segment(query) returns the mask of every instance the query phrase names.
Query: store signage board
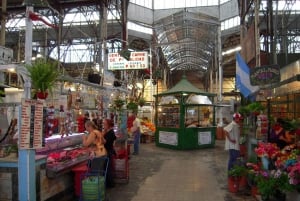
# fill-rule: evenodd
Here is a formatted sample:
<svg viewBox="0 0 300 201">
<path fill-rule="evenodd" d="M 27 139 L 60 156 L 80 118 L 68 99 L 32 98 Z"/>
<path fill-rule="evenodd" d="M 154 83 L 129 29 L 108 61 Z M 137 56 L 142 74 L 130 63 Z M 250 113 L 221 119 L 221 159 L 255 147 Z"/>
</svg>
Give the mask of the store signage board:
<svg viewBox="0 0 300 201">
<path fill-rule="evenodd" d="M 212 142 L 212 136 L 210 131 L 206 131 L 202 132 L 198 132 L 198 145 L 204 145 L 211 144 Z"/>
<path fill-rule="evenodd" d="M 148 52 L 131 52 L 129 61 L 127 60 L 118 53 L 109 53 L 108 56 L 108 70 L 128 70 L 143 69 L 147 69 L 148 67 Z"/>
<path fill-rule="evenodd" d="M 280 69 L 279 65 L 269 65 L 267 66 L 263 66 L 252 68 L 250 70 L 250 84 L 253 86 L 257 86 L 257 85 L 261 86 L 270 84 L 279 83 L 281 78 L 280 77 Z"/>
<path fill-rule="evenodd" d="M 178 144 L 178 133 L 174 132 L 160 131 L 159 132 L 159 143 L 172 145 L 177 146 Z"/>
<path fill-rule="evenodd" d="M 21 126 L 20 130 L 21 130 L 19 138 L 19 145 L 20 149 L 35 149 L 40 148 L 42 147 L 44 143 L 43 130 L 43 102 L 38 100 L 22 99 L 21 108 Z"/>
</svg>

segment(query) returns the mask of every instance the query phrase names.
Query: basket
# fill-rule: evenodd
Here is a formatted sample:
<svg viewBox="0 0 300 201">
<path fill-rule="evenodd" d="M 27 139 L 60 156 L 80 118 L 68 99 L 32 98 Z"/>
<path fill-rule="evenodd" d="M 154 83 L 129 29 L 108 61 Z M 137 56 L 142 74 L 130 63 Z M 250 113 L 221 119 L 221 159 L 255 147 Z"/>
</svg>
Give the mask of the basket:
<svg viewBox="0 0 300 201">
<path fill-rule="evenodd" d="M 105 196 L 105 177 L 103 176 L 88 176 L 82 180 L 82 194 L 83 200 L 88 201 L 104 200 Z"/>
</svg>

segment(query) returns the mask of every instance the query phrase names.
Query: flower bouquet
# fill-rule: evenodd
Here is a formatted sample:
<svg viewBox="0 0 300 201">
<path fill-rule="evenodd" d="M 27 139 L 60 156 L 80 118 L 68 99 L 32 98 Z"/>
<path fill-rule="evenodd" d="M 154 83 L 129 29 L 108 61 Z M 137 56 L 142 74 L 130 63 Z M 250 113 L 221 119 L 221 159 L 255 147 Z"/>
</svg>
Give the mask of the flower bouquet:
<svg viewBox="0 0 300 201">
<path fill-rule="evenodd" d="M 266 157 L 270 159 L 272 159 L 276 157 L 280 152 L 279 146 L 278 148 L 277 145 L 272 143 L 266 143 L 260 142 L 259 144 L 258 142 L 258 146 L 259 147 L 255 148 L 255 153 L 256 153 L 258 157 Z"/>
<path fill-rule="evenodd" d="M 261 162 L 262 162 L 263 169 L 268 170 L 273 163 L 272 163 L 280 153 L 280 151 L 279 147 L 276 146 L 278 145 L 271 143 L 264 143 L 260 142 L 259 144 L 258 142 L 258 147 L 254 150 L 257 155 L 257 156 L 261 158 Z"/>
<path fill-rule="evenodd" d="M 298 160 L 298 162 L 288 168 L 288 172 L 289 184 L 291 184 L 295 190 L 300 191 L 300 163 Z"/>
</svg>

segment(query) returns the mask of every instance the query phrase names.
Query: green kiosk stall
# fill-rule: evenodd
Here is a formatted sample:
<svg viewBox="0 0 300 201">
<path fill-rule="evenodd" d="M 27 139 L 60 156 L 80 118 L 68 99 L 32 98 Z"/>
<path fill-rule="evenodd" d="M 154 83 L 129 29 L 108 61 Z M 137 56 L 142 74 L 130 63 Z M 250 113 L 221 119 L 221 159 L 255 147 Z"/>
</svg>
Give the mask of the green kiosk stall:
<svg viewBox="0 0 300 201">
<path fill-rule="evenodd" d="M 155 140 L 156 146 L 180 150 L 197 149 L 214 147 L 215 143 L 216 128 L 214 98 L 216 94 L 204 92 L 197 88 L 188 81 L 184 75 L 181 80 L 173 87 L 165 92 L 155 95 L 155 126 L 156 124 Z"/>
</svg>

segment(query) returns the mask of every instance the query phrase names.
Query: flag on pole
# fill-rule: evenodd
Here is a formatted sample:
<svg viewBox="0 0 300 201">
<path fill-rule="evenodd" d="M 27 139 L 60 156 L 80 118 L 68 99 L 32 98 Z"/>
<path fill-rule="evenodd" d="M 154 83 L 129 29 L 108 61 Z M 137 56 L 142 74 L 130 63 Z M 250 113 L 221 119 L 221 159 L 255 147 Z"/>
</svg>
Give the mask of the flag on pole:
<svg viewBox="0 0 300 201">
<path fill-rule="evenodd" d="M 238 90 L 245 96 L 243 97 L 248 97 L 259 90 L 259 87 L 257 86 L 252 86 L 250 83 L 250 70 L 249 68 L 239 53 L 237 53 L 236 56 L 236 86 Z"/>
</svg>

